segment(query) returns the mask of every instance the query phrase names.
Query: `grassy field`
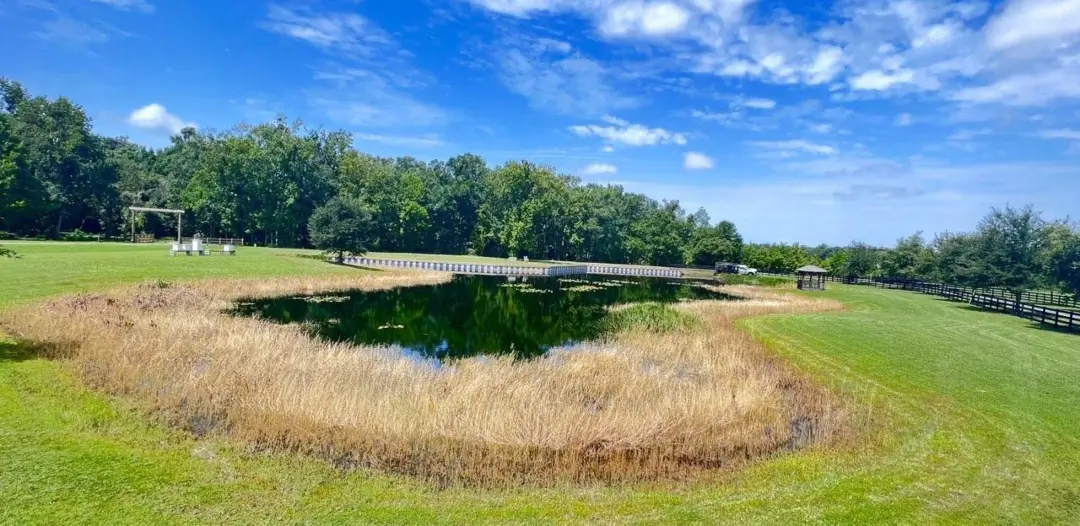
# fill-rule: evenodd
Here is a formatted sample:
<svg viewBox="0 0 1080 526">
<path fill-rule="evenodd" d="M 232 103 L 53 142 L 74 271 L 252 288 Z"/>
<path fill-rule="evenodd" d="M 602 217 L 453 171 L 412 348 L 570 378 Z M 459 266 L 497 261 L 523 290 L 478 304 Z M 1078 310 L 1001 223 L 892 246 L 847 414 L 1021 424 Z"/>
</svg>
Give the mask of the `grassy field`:
<svg viewBox="0 0 1080 526">
<path fill-rule="evenodd" d="M 723 481 L 671 487 L 562 488 L 538 490 L 431 489 L 408 479 L 367 472 L 341 473 L 314 459 L 249 453 L 241 445 L 195 438 L 146 419 L 123 402 L 88 391 L 59 363 L 38 358 L 8 338 L 0 349 L 0 524 L 301 523 L 459 524 L 464 523 L 612 523 L 849 524 L 884 523 L 1075 524 L 1080 522 L 1080 337 L 1041 329 L 1020 319 L 912 293 L 831 285 L 825 296 L 847 303 L 848 312 L 747 319 L 740 324 L 779 354 L 853 401 L 879 424 L 852 446 L 833 451 L 811 450 L 762 462 Z M 153 279 L 357 272 L 265 249 L 248 249 L 235 258 L 167 258 L 159 247 L 12 244 L 25 258 L 0 262 L 0 304 L 23 302 L 54 294 Z"/>
<path fill-rule="evenodd" d="M 125 283 L 158 279 L 175 280 L 214 277 L 276 276 L 356 271 L 298 258 L 302 254 L 314 255 L 316 251 L 288 249 L 241 247 L 237 256 L 169 257 L 167 244 L 79 243 L 15 241 L 2 243 L 20 254 L 20 259 L 2 261 L 0 280 L 0 306 L 63 293 L 97 290 Z M 414 254 L 393 254 L 371 253 L 370 257 L 394 257 L 400 259 L 452 261 L 466 263 L 515 264 L 504 259 L 467 256 L 433 256 Z M 518 261 L 517 265 L 529 265 Z"/>
</svg>

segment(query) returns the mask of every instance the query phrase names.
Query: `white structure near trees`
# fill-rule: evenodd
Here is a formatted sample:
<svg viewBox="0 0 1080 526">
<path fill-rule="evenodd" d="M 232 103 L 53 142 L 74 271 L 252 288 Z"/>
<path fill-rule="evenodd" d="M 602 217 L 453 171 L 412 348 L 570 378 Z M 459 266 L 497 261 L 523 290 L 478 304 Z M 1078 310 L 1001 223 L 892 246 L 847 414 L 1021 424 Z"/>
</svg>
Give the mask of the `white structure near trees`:
<svg viewBox="0 0 1080 526">
<path fill-rule="evenodd" d="M 182 242 L 182 218 L 185 211 L 183 210 L 140 207 L 131 206 L 133 207 L 129 207 L 131 228 L 131 241 L 136 243 L 135 224 L 135 213 L 140 212 L 144 213 L 149 212 L 169 214 L 177 214 L 177 241 Z"/>
</svg>

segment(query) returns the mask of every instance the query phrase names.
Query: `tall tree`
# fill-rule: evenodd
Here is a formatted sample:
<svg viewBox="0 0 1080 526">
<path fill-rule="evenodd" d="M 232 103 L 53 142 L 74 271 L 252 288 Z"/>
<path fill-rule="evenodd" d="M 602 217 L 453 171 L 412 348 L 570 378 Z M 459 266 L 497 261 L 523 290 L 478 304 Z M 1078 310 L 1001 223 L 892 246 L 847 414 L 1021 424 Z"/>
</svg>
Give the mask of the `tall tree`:
<svg viewBox="0 0 1080 526">
<path fill-rule="evenodd" d="M 714 227 L 707 226 L 698 228 L 693 232 L 687 245 L 685 260 L 688 264 L 711 266 L 719 262 L 739 262 L 743 251 L 743 242 L 733 223 L 727 221 L 723 221 Z"/>
<path fill-rule="evenodd" d="M 0 231 L 27 232 L 32 231 L 38 215 L 44 210 L 44 190 L 32 176 L 27 163 L 27 153 L 20 140 L 14 133 L 11 115 L 0 113 Z"/>
<path fill-rule="evenodd" d="M 933 270 L 933 254 L 922 236 L 921 231 L 912 235 L 898 240 L 895 248 L 885 251 L 881 258 L 881 275 L 888 277 L 895 277 L 909 279 L 928 278 Z"/>
<path fill-rule="evenodd" d="M 1014 293 L 1018 301 L 1024 291 L 1038 286 L 1043 276 L 1040 260 L 1041 251 L 1047 246 L 1045 223 L 1041 216 L 1030 205 L 1020 209 L 1009 207 L 1002 209 L 993 208 L 977 227 L 974 257 L 974 276 L 977 286 L 1003 286 Z"/>
<path fill-rule="evenodd" d="M 114 167 L 106 162 L 104 140 L 91 132 L 90 122 L 82 108 L 63 97 L 54 100 L 29 96 L 20 84 L 0 79 L 0 88 L 13 131 L 27 150 L 26 163 L 32 175 L 45 189 L 48 212 L 54 222 L 57 236 L 65 225 L 95 232 L 115 231 L 119 228 L 120 206 L 116 185 L 116 173 Z"/>
<path fill-rule="evenodd" d="M 1049 284 L 1080 295 L 1080 231 L 1067 221 L 1059 221 L 1046 226 L 1047 247 L 1043 255 L 1043 264 L 1050 282 Z"/>
</svg>

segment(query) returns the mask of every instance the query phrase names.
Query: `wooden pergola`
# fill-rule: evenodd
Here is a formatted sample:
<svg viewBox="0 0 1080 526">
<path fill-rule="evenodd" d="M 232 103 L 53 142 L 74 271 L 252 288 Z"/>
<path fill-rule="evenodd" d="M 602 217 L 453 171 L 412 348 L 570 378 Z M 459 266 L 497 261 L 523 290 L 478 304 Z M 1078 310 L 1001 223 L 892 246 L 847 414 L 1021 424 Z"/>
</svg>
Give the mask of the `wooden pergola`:
<svg viewBox="0 0 1080 526">
<path fill-rule="evenodd" d="M 135 243 L 135 222 L 134 220 L 136 212 L 151 212 L 177 215 L 177 241 L 182 243 L 182 217 L 185 212 L 184 210 L 137 207 L 133 206 L 129 208 L 131 216 L 131 230 L 132 242 Z"/>
<path fill-rule="evenodd" d="M 797 286 L 799 290 L 814 290 L 816 291 L 825 290 L 825 275 L 829 272 L 825 269 L 814 265 L 809 265 L 798 268 L 795 272 L 797 277 Z"/>
</svg>

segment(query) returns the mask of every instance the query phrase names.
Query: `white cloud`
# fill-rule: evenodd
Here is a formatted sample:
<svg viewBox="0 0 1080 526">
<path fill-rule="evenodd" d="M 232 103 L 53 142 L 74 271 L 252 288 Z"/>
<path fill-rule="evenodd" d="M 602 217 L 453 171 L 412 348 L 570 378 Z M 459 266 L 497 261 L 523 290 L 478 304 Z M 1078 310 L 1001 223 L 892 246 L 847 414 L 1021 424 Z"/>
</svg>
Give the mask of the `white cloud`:
<svg viewBox="0 0 1080 526">
<path fill-rule="evenodd" d="M 616 37 L 641 35 L 646 36 L 661 36 L 676 33 L 684 29 L 690 19 L 690 14 L 683 7 L 671 2 L 647 2 L 631 0 L 613 5 L 606 12 L 599 27 L 602 34 Z"/>
<path fill-rule="evenodd" d="M 708 121 L 713 121 L 723 123 L 729 123 L 737 120 L 743 115 L 739 112 L 707 112 L 699 110 L 694 110 L 691 114 L 692 117 Z"/>
<path fill-rule="evenodd" d="M 947 98 L 993 100 L 992 93 L 970 90 L 974 79 L 991 87 L 1015 77 L 1042 75 L 1057 56 L 1080 43 L 1080 0 L 1008 0 L 1002 10 L 985 22 L 989 4 L 981 0 L 851 0 L 835 3 L 829 20 L 804 18 L 786 11 L 770 12 L 770 16 L 753 16 L 770 8 L 764 3 L 755 11 L 755 0 L 468 0 L 491 11 L 524 18 L 555 13 L 573 13 L 587 20 L 601 36 L 618 43 L 637 37 L 650 39 L 650 51 L 667 52 L 662 69 L 675 69 L 733 77 L 743 77 L 774 84 L 829 85 L 836 101 L 886 97 L 915 91 L 940 92 Z M 1058 86 L 1047 96 L 1038 95 L 1016 96 L 1005 104 L 1026 105 L 1026 100 L 1072 97 L 1073 89 Z M 1001 54 L 1005 51 L 1032 43 L 1052 44 L 1039 54 L 1020 58 Z"/>
<path fill-rule="evenodd" d="M 833 155 L 838 152 L 834 147 L 826 145 L 822 145 L 803 140 L 788 140 L 786 141 L 759 141 L 751 142 L 748 144 L 765 149 L 775 151 L 801 151 L 814 154 L 825 155 Z"/>
<path fill-rule="evenodd" d="M 128 123 L 139 128 L 157 132 L 167 133 L 171 135 L 179 134 L 184 127 L 196 127 L 195 123 L 185 121 L 179 117 L 168 112 L 164 106 L 156 103 L 153 103 L 135 110 L 128 116 Z"/>
<path fill-rule="evenodd" d="M 127 11 L 138 11 L 144 13 L 152 13 L 155 9 L 154 5 L 145 0 L 89 0 L 93 2 L 110 6 L 117 9 Z"/>
<path fill-rule="evenodd" d="M 714 161 L 709 157 L 704 154 L 697 152 L 689 152 L 685 154 L 684 161 L 684 168 L 691 170 L 697 170 L 710 169 L 714 167 Z"/>
<path fill-rule="evenodd" d="M 1046 139 L 1061 139 L 1075 141 L 1080 141 L 1080 130 L 1066 129 L 1048 129 L 1040 132 L 1039 136 Z"/>
<path fill-rule="evenodd" d="M 611 153 L 615 151 L 614 147 L 610 145 L 606 145 L 602 147 L 602 151 L 605 153 Z"/>
<path fill-rule="evenodd" d="M 315 72 L 315 79 L 321 82 L 319 86 L 306 90 L 308 103 L 336 122 L 359 128 L 422 128 L 444 125 L 450 118 L 448 112 L 437 106 L 420 100 L 411 90 L 422 87 L 430 76 L 411 65 L 408 55 L 388 33 L 365 18 L 352 13 L 334 12 L 316 12 L 308 8 L 293 8 L 271 5 L 261 26 L 266 30 L 311 44 L 344 64 Z M 368 133 L 366 140 L 399 146 L 420 147 L 434 146 L 432 135 L 422 137 L 385 135 Z"/>
<path fill-rule="evenodd" d="M 321 110 L 333 120 L 351 126 L 367 128 L 422 128 L 443 125 L 449 120 L 449 115 L 439 107 L 420 101 L 406 93 L 389 86 L 383 79 L 349 83 L 332 89 L 318 89 L 310 92 L 309 101 L 313 106 Z"/>
<path fill-rule="evenodd" d="M 953 100 L 975 103 L 998 103 L 1014 106 L 1040 106 L 1059 99 L 1080 97 L 1080 70 L 1066 64 L 1056 69 L 1049 69 L 1037 72 L 1013 75 L 988 85 L 961 89 L 952 94 Z"/>
<path fill-rule="evenodd" d="M 370 56 L 394 46 L 394 41 L 387 33 L 363 17 L 353 13 L 314 13 L 308 10 L 288 8 L 276 5 L 270 5 L 266 19 L 261 25 L 266 30 L 301 40 L 325 49 Z"/>
<path fill-rule="evenodd" d="M 587 166 L 580 172 L 584 175 L 590 175 L 613 174 L 617 173 L 617 167 L 611 164 L 595 163 Z"/>
<path fill-rule="evenodd" d="M 833 129 L 833 125 L 826 123 L 820 124 L 813 124 L 809 126 L 809 129 L 815 133 L 824 134 L 830 133 Z"/>
<path fill-rule="evenodd" d="M 554 10 L 567 2 L 561 2 L 557 0 L 467 0 L 478 6 L 497 13 L 519 17 L 526 17 L 532 13 L 546 11 Z"/>
<path fill-rule="evenodd" d="M 1000 14 L 986 25 L 986 44 L 992 49 L 1006 49 L 1031 44 L 1048 42 L 1058 44 L 1065 38 L 1080 35 L 1080 0 L 1012 0 Z"/>
<path fill-rule="evenodd" d="M 963 142 L 970 141 L 976 137 L 994 134 L 993 130 L 986 128 L 981 129 L 962 129 L 950 134 L 947 138 L 948 141 Z"/>
<path fill-rule="evenodd" d="M 756 109 L 772 109 L 776 107 L 776 102 L 770 99 L 762 98 L 751 98 L 747 99 L 742 99 L 732 104 L 735 106 L 739 106 Z"/>
<path fill-rule="evenodd" d="M 852 88 L 856 90 L 869 90 L 884 91 L 889 89 L 898 84 L 904 84 L 913 82 L 915 77 L 913 72 L 909 70 L 899 70 L 893 73 L 889 73 L 879 70 L 871 70 L 853 78 L 850 82 Z"/>
<path fill-rule="evenodd" d="M 900 113 L 897 117 L 895 122 L 896 126 L 904 127 L 909 126 L 913 123 L 913 119 L 910 113 Z"/>
<path fill-rule="evenodd" d="M 78 47 L 107 42 L 111 38 L 110 34 L 87 23 L 66 17 L 62 17 L 45 23 L 42 29 L 34 34 L 38 37 L 50 41 Z"/>
<path fill-rule="evenodd" d="M 844 54 L 841 48 L 834 46 L 827 46 L 819 50 L 814 60 L 807 69 L 806 74 L 808 84 L 815 85 L 829 82 L 834 78 L 844 69 Z"/>
<path fill-rule="evenodd" d="M 624 95 L 614 87 L 615 82 L 612 73 L 602 64 L 578 52 L 572 50 L 568 44 L 547 39 L 539 39 L 522 42 L 503 41 L 496 53 L 500 79 L 509 90 L 526 98 L 533 108 L 568 115 L 601 115 L 609 111 L 631 107 L 638 103 L 635 99 Z"/>
<path fill-rule="evenodd" d="M 386 145 L 413 148 L 429 148 L 446 144 L 436 135 L 432 134 L 414 137 L 410 136 L 398 136 L 374 134 L 362 133 L 354 133 L 353 138 L 357 140 L 380 143 Z"/>
<path fill-rule="evenodd" d="M 610 116 L 606 116 L 602 119 L 611 126 L 591 125 L 576 125 L 569 128 L 572 133 L 584 137 L 593 136 L 601 138 L 610 143 L 619 143 L 631 146 L 650 146 L 660 144 L 670 144 L 685 145 L 688 141 L 685 135 L 681 133 L 671 132 L 662 128 L 651 128 L 638 124 L 632 124 L 624 120 Z"/>
</svg>

